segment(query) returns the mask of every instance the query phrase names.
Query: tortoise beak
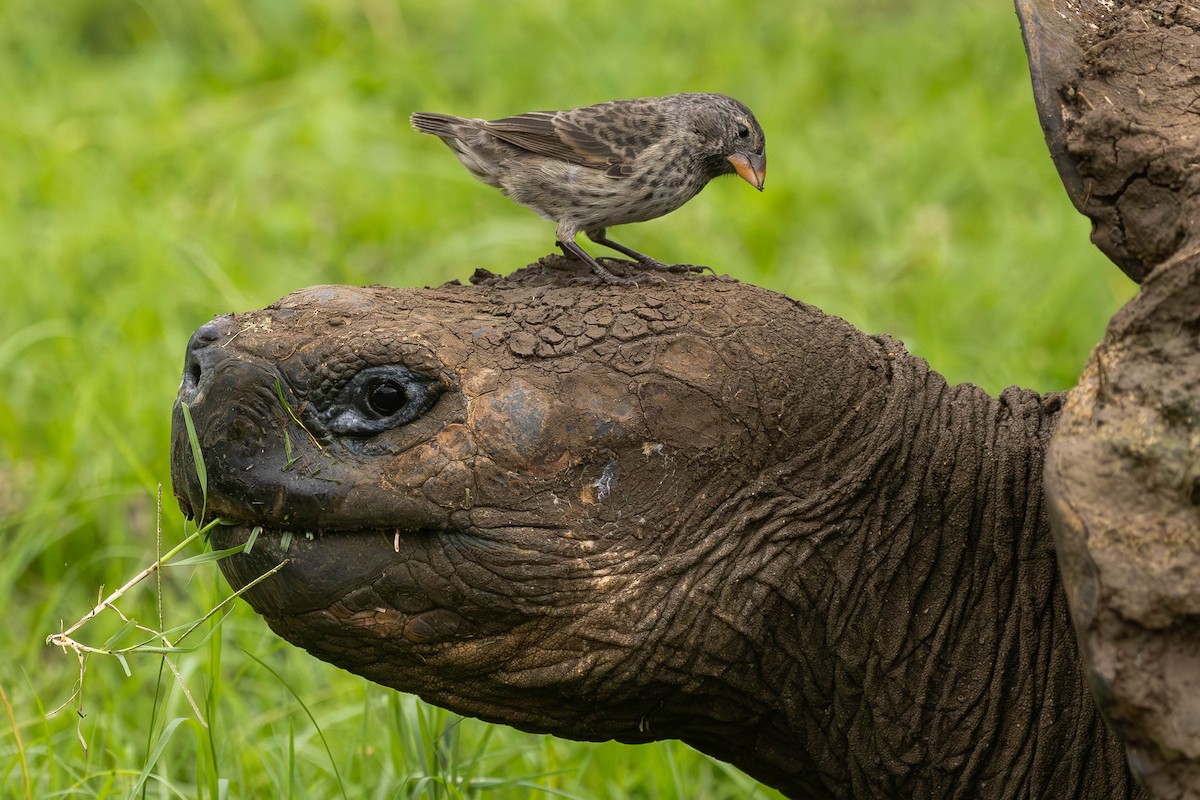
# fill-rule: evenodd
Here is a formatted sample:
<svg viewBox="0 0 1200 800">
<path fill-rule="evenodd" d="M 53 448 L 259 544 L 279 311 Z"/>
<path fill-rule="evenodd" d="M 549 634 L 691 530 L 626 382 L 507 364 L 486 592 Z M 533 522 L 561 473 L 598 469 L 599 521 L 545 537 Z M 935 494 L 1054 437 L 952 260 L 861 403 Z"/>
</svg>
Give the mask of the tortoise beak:
<svg viewBox="0 0 1200 800">
<path fill-rule="evenodd" d="M 738 152 L 731 155 L 727 159 L 738 175 L 761 192 L 764 186 L 766 171 L 766 163 L 765 154 L 759 154 L 751 153 L 747 154 Z"/>
</svg>

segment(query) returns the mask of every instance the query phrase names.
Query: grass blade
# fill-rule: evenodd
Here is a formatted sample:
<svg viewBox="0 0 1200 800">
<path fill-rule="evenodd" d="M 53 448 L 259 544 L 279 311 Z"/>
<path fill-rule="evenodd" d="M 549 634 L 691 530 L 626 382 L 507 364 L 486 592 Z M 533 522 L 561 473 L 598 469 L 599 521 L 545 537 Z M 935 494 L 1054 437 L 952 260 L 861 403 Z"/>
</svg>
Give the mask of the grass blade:
<svg viewBox="0 0 1200 800">
<path fill-rule="evenodd" d="M 154 766 L 166 748 L 173 734 L 180 724 L 190 721 L 186 718 L 181 717 L 171 720 L 160 735 L 137 780 L 129 795 L 131 797 L 137 796 L 141 791 Z"/>
<path fill-rule="evenodd" d="M 341 793 L 343 800 L 348 800 L 348 796 L 336 761 L 323 731 L 311 711 L 293 688 L 280 674 L 264 661 L 244 648 L 240 648 L 245 655 L 257 663 L 271 674 L 289 692 L 304 711 L 318 735 L 327 754 Z"/>
<path fill-rule="evenodd" d="M 208 551 L 188 558 L 177 561 L 173 561 L 168 564 L 164 564 L 164 566 L 176 567 L 181 566 L 191 566 L 215 562 L 243 552 L 247 549 L 247 544 L 243 543 L 234 547 L 225 549 Z"/>
<path fill-rule="evenodd" d="M 194 424 L 190 412 L 190 406 L 181 400 L 180 404 L 188 437 L 189 444 L 192 454 L 197 477 L 202 492 L 203 504 L 198 520 L 203 521 L 205 517 L 207 502 L 207 472 Z"/>
</svg>

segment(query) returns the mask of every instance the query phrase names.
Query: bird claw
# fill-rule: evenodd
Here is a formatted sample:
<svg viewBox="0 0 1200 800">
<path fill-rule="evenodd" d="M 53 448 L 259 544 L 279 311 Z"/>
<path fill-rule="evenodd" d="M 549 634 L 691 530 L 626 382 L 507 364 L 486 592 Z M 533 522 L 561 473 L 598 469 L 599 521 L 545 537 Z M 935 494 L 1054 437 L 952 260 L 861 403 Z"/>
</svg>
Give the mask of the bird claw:
<svg viewBox="0 0 1200 800">
<path fill-rule="evenodd" d="M 677 273 L 701 273 L 706 270 L 715 275 L 715 271 L 712 267 L 705 265 L 681 264 L 667 264 L 648 257 L 645 261 L 639 259 L 639 263 L 643 266 L 651 269 Z"/>
<path fill-rule="evenodd" d="M 610 285 L 631 286 L 637 287 L 639 284 L 639 279 L 634 277 L 628 277 L 616 274 L 601 266 L 597 269 L 594 269 L 594 273 L 605 283 Z M 660 282 L 665 284 L 666 280 L 659 276 L 648 273 L 644 273 L 642 277 L 650 278 L 654 282 Z"/>
<path fill-rule="evenodd" d="M 668 281 L 663 276 L 652 273 L 643 273 L 643 276 L 649 280 L 649 282 L 659 285 L 667 285 Z M 636 279 L 635 284 L 636 286 Z"/>
<path fill-rule="evenodd" d="M 608 285 L 619 286 L 631 286 L 636 287 L 647 281 L 651 283 L 665 285 L 669 282 L 661 276 L 648 272 L 637 272 L 634 277 L 618 274 L 598 262 L 590 264 L 592 274 L 602 282 Z M 613 262 L 609 263 L 626 264 L 633 266 L 631 262 L 617 261 Z"/>
</svg>

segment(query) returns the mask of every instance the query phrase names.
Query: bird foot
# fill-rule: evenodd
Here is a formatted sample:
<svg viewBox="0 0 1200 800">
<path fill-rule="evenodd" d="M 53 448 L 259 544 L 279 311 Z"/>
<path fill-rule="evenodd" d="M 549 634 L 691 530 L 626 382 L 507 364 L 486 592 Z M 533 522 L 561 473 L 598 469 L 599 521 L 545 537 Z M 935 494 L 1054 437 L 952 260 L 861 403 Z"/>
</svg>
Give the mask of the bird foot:
<svg viewBox="0 0 1200 800">
<path fill-rule="evenodd" d="M 656 260 L 652 258 L 646 257 L 645 260 L 639 259 L 638 263 L 647 268 L 675 273 L 701 273 L 707 270 L 715 275 L 715 271 L 712 267 L 705 265 L 681 264 L 667 264 Z"/>
<path fill-rule="evenodd" d="M 665 285 L 667 282 L 662 276 L 651 273 L 642 273 L 636 277 L 627 277 L 623 275 L 617 275 L 598 262 L 594 262 L 591 266 L 595 274 L 604 282 L 610 285 L 638 286 L 642 280 Z"/>
<path fill-rule="evenodd" d="M 572 241 L 559 241 L 555 243 L 563 250 L 564 254 L 570 255 L 583 262 L 590 267 L 593 273 L 605 283 L 610 285 L 639 286 L 639 279 L 616 274 L 604 266 L 598 261 L 590 256 Z M 648 278 L 653 282 L 666 284 L 666 280 L 660 276 L 644 273 L 643 277 Z M 651 259 L 649 260 L 661 267 L 667 267 Z M 625 264 L 631 262 L 615 261 L 619 264 Z"/>
</svg>

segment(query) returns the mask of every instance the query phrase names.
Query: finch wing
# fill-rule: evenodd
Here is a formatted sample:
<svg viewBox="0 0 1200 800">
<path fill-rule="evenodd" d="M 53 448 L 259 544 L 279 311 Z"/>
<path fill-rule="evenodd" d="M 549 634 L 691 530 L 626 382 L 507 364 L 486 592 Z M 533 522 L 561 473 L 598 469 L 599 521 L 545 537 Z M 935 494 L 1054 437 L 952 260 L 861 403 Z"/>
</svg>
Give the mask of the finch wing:
<svg viewBox="0 0 1200 800">
<path fill-rule="evenodd" d="M 483 128 L 499 139 L 538 155 L 559 159 L 591 168 L 605 170 L 612 178 L 631 174 L 633 162 L 642 151 L 660 138 L 666 126 L 665 116 L 653 107 L 632 101 L 616 101 L 562 112 L 531 112 L 484 123 Z"/>
</svg>

